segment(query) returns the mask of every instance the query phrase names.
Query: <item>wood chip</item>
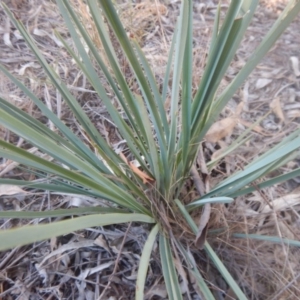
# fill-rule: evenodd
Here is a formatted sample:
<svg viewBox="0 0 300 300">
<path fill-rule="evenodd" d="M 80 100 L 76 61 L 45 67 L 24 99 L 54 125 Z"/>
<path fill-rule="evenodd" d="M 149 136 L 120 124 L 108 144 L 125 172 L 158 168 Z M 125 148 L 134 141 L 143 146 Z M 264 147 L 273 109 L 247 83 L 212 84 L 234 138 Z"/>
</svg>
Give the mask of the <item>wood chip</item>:
<svg viewBox="0 0 300 300">
<path fill-rule="evenodd" d="M 274 210 L 275 211 L 282 211 L 290 208 L 297 205 L 300 205 L 300 194 L 290 194 L 273 200 L 272 203 L 272 209 L 268 204 L 262 211 L 262 213 L 268 213 Z"/>
<path fill-rule="evenodd" d="M 280 122 L 284 122 L 285 121 L 285 117 L 281 107 L 280 99 L 279 97 L 275 97 L 270 104 L 270 107 L 274 113 L 280 120 Z"/>
<path fill-rule="evenodd" d="M 0 185 L 0 196 L 7 195 L 11 195 L 22 194 L 27 193 L 19 187 L 20 186 L 12 185 Z"/>
<path fill-rule="evenodd" d="M 258 125 L 254 126 L 254 128 L 253 125 L 253 124 L 242 119 L 238 119 L 239 123 L 247 127 L 253 127 L 253 128 L 252 129 L 252 130 L 265 136 L 269 136 L 272 134 L 269 134 L 266 132 L 265 131 L 262 127 Z"/>
<path fill-rule="evenodd" d="M 128 162 L 127 159 L 123 153 L 121 151 L 120 156 L 122 159 L 131 169 L 137 176 L 141 178 L 144 184 L 151 183 L 152 185 L 155 181 L 155 179 L 154 179 L 149 176 L 144 172 L 139 169 L 139 168 L 135 166 L 134 162 Z"/>
<path fill-rule="evenodd" d="M 205 137 L 206 141 L 208 142 L 215 143 L 222 139 L 223 138 L 231 135 L 235 126 L 236 126 L 237 122 L 237 118 L 233 117 L 230 117 L 223 119 L 213 124 L 207 133 Z"/>
<path fill-rule="evenodd" d="M 255 87 L 257 88 L 255 89 L 260 89 L 265 87 L 273 81 L 271 79 L 263 78 L 259 78 L 256 83 Z"/>
<path fill-rule="evenodd" d="M 298 57 L 293 56 L 291 57 L 290 58 L 292 65 L 293 70 L 296 77 L 300 76 L 299 64 L 299 60 Z"/>
<path fill-rule="evenodd" d="M 204 205 L 201 217 L 198 228 L 198 232 L 195 240 L 195 244 L 199 249 L 203 249 L 206 238 L 207 232 L 207 228 L 208 222 L 210 218 L 211 211 L 211 207 L 210 203 Z"/>
</svg>

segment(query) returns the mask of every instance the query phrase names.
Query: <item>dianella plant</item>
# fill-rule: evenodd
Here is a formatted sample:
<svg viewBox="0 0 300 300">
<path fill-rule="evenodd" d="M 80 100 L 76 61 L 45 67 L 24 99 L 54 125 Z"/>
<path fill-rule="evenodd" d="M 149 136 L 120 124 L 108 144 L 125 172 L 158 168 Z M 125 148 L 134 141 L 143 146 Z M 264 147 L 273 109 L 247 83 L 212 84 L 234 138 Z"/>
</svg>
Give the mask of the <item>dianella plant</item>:
<svg viewBox="0 0 300 300">
<path fill-rule="evenodd" d="M 221 93 L 217 90 L 233 58 L 257 7 L 258 0 L 239 0 L 231 1 L 224 19 L 220 20 L 220 4 L 217 10 L 204 72 L 196 92 L 192 92 L 193 67 L 192 62 L 193 0 L 183 0 L 171 44 L 163 85 L 159 86 L 143 52 L 134 38 L 127 34 L 111 0 L 86 0 L 104 49 L 105 59 L 94 44 L 86 28 L 67 0 L 56 0 L 76 49 L 71 48 L 63 38 L 57 34 L 64 46 L 88 80 L 104 105 L 122 137 L 126 142 L 126 155 L 116 152 L 96 128 L 65 84 L 49 64 L 23 25 L 3 3 L 3 8 L 34 54 L 54 86 L 59 92 L 84 132 L 85 141 L 76 136 L 45 104 L 1 65 L 0 70 L 31 99 L 44 116 L 54 124 L 55 131 L 0 97 L 0 124 L 40 150 L 47 158 L 35 155 L 4 140 L 0 140 L 0 153 L 2 157 L 15 161 L 37 176 L 40 180 L 29 181 L 10 179 L 0 179 L 1 184 L 17 185 L 33 189 L 92 196 L 99 200 L 99 206 L 86 209 L 78 208 L 53 211 L 32 212 L 1 211 L 0 218 L 21 218 L 64 217 L 64 220 L 47 224 L 27 226 L 0 231 L 0 250 L 4 250 L 76 231 L 88 227 L 109 225 L 130 222 L 143 222 L 149 224 L 149 235 L 141 255 L 136 285 L 136 299 L 143 299 L 143 292 L 153 245 L 158 242 L 164 279 L 169 299 L 182 299 L 180 272 L 174 258 L 178 257 L 196 283 L 203 299 L 214 299 L 210 285 L 205 279 L 205 275 L 193 258 L 193 249 L 203 249 L 238 299 L 247 298 L 207 241 L 205 227 L 207 222 L 200 220 L 200 226 L 192 217 L 195 210 L 202 212 L 212 203 L 232 202 L 235 197 L 252 192 L 255 188 L 251 183 L 278 168 L 294 157 L 300 145 L 300 130 L 293 132 L 278 144 L 231 176 L 213 187 L 209 193 L 199 195 L 198 199 L 188 204 L 184 204 L 181 192 L 190 176 L 202 140 L 223 109 L 254 68 L 300 11 L 300 1 L 290 1 L 277 20 L 236 76 Z M 117 53 L 121 48 L 138 85 L 138 91 L 132 91 L 121 68 Z M 298 169 L 290 173 L 264 181 L 259 187 L 263 188 L 300 174 Z M 98 76 L 100 69 L 110 87 L 110 95 Z M 165 102 L 170 96 L 170 107 L 166 111 Z M 118 108 L 112 101 L 112 94 L 118 102 Z M 109 207 L 100 205 L 104 202 L 113 204 Z M 242 144 L 243 138 L 236 145 Z"/>
</svg>

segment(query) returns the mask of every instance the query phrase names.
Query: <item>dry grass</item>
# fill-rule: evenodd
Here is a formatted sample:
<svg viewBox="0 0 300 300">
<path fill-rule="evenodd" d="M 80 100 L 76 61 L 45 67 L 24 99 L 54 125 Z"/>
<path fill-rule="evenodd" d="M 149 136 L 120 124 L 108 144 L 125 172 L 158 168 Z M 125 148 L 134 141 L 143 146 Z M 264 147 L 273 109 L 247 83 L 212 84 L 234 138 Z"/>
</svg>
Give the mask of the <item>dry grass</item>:
<svg viewBox="0 0 300 300">
<path fill-rule="evenodd" d="M 0 254 L 0 296 L 4 299 L 28 299 L 32 297 L 38 299 L 99 299 L 104 290 L 103 299 L 133 299 L 139 257 L 149 229 L 138 224 L 131 224 L 127 231 L 127 226 L 114 226 L 103 228 L 92 228 L 52 240 L 14 249 Z M 299 250 L 285 245 L 242 239 L 233 239 L 229 234 L 235 232 L 273 235 L 300 240 L 299 224 L 300 198 L 297 179 L 238 199 L 228 206 L 222 205 L 213 206 L 209 229 L 228 228 L 225 233 L 211 236 L 209 240 L 250 299 L 298 299 L 300 282 Z M 230 117 L 236 111 L 239 103 L 244 103 L 233 130 L 217 143 L 204 142 L 203 157 L 207 160 L 224 149 L 251 124 L 262 116 L 269 114 L 252 132 L 254 136 L 249 143 L 221 162 L 206 179 L 205 186 L 206 192 L 224 177 L 232 173 L 279 141 L 298 126 L 300 115 L 299 75 L 291 57 L 299 57 L 300 37 L 298 33 L 300 21 L 298 17 L 234 97 L 222 114 L 221 118 Z M 54 36 L 54 28 L 72 44 L 55 4 L 50 1 L 41 2 L 36 0 L 18 1 L 5 1 L 23 21 L 36 40 L 42 52 L 61 75 L 100 131 L 112 145 L 120 148 L 124 147 L 115 127 L 109 119 L 106 111 L 93 92 L 85 78 Z M 136 4 L 131 1 L 117 1 L 120 15 L 128 32 L 137 38 L 153 68 L 158 84 L 162 83 L 171 38 L 179 9 L 180 1 L 145 0 Z M 79 126 L 64 105 L 60 96 L 45 76 L 43 71 L 4 13 L 0 11 L 0 62 L 21 80 L 76 132 L 81 133 Z M 75 206 L 92 206 L 98 204 L 94 199 L 51 193 L 25 193 L 19 190 L 1 191 L 0 210 L 41 210 Z M 227 85 L 244 63 L 251 52 L 258 44 L 283 7 L 283 2 L 263 1 L 260 6 L 230 69 L 222 83 L 223 87 Z M 202 4 L 195 1 L 194 40 L 194 65 L 193 84 L 196 89 L 202 74 L 216 6 L 212 1 Z M 166 291 L 163 285 L 157 249 L 154 249 L 148 277 L 146 299 L 166 299 Z M 0 73 L 0 95 L 33 115 L 38 119 L 43 120 L 39 111 L 13 86 Z M 202 252 L 198 251 L 195 256 L 203 263 L 202 267 L 220 299 L 232 299 L 229 290 L 226 298 L 219 290 L 227 290 L 227 286 L 210 264 Z M 30 179 L 17 164 L 1 159 L 0 176 Z M 82 0 L 72 0 L 100 51 L 102 47 Z M 26 143 L 0 127 L 1 137 L 27 148 Z M 1 229 L 25 224 L 20 220 L 1 220 Z M 186 188 L 186 202 L 198 196 L 191 183 Z M 135 88 L 128 66 L 123 60 L 123 69 L 128 75 L 128 82 Z M 284 172 L 299 165 L 299 161 L 295 161 L 278 172 Z M 222 10 L 223 15 L 227 7 L 224 3 Z M 198 168 L 203 172 L 200 159 Z M 43 221 L 33 220 L 35 224 Z"/>
</svg>

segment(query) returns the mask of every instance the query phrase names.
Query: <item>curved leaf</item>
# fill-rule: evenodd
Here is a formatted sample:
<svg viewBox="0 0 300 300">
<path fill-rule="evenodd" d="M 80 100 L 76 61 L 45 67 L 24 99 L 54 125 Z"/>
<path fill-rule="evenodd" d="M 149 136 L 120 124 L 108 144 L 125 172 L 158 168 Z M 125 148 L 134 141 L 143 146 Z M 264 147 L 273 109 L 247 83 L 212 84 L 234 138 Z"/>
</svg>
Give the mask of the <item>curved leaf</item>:
<svg viewBox="0 0 300 300">
<path fill-rule="evenodd" d="M 179 285 L 177 273 L 175 268 L 174 261 L 168 239 L 162 234 L 160 234 L 159 241 L 159 245 L 162 267 L 163 273 L 168 293 L 169 299 L 175 300 L 179 300 L 182 299 L 182 295 L 180 289 L 180 285 Z"/>
<path fill-rule="evenodd" d="M 99 214 L 80 217 L 49 224 L 25 226 L 18 228 L 0 231 L 0 251 L 9 249 L 17 246 L 24 245 L 51 238 L 53 237 L 70 233 L 74 231 L 96 226 L 104 226 L 113 224 L 117 224 L 129 222 L 137 222 L 154 223 L 154 219 L 146 215 L 129 213 L 115 213 L 113 214 Z"/>
<path fill-rule="evenodd" d="M 153 245 L 154 245 L 159 228 L 158 224 L 153 227 L 153 228 L 150 233 L 144 246 L 140 260 L 137 278 L 136 285 L 136 292 L 135 299 L 138 300 L 143 300 L 144 298 L 144 288 L 147 275 L 147 271 L 149 266 L 150 257 L 152 252 Z"/>
</svg>

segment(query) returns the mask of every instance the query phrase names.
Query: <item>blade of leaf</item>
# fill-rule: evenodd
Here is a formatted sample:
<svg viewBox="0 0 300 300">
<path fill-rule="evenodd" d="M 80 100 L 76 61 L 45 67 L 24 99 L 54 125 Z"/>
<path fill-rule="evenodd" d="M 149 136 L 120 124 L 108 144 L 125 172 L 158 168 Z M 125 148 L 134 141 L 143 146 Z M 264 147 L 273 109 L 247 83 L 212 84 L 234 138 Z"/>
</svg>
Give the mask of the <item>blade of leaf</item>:
<svg viewBox="0 0 300 300">
<path fill-rule="evenodd" d="M 221 274 L 238 298 L 238 299 L 242 299 L 244 300 L 248 299 L 246 297 L 240 289 L 239 287 L 226 268 L 223 264 L 210 246 L 207 241 L 204 244 L 204 248 L 207 253 L 214 263 L 217 268 Z M 196 235 L 198 230 L 197 226 L 181 202 L 177 199 L 175 201 L 184 217 L 194 233 Z"/>
<path fill-rule="evenodd" d="M 230 34 L 235 21 L 236 17 L 241 5 L 242 0 L 238 0 L 240 1 L 231 2 L 229 7 L 224 21 L 219 34 L 216 39 L 213 47 L 210 52 L 205 70 L 199 87 L 194 99 L 192 110 L 192 118 L 193 128 L 195 123 L 199 117 L 199 113 L 204 107 L 204 101 L 207 97 L 207 93 L 214 93 L 214 91 L 210 91 L 209 88 L 211 84 L 214 75 L 222 54 L 227 41 Z"/>
<path fill-rule="evenodd" d="M 143 119 L 140 117 L 137 105 L 136 104 L 135 99 L 127 84 L 125 79 L 121 71 L 115 52 L 111 43 L 109 35 L 105 29 L 105 25 L 102 19 L 102 13 L 97 5 L 96 1 L 87 0 L 88 4 L 104 48 L 110 64 L 116 77 L 117 82 L 123 93 L 125 100 L 123 102 L 123 98 L 119 92 L 117 86 L 116 89 L 112 86 L 121 104 L 129 119 L 131 124 L 135 130 L 135 131 L 138 136 L 142 133 L 143 138 L 147 137 L 143 127 Z M 99 65 L 104 72 L 109 82 L 114 82 L 110 75 L 110 72 L 108 71 L 99 54 L 99 52 L 91 42 L 90 39 L 86 39 L 86 34 L 83 32 L 81 32 L 83 37 L 84 37 Z M 153 137 L 150 141 L 146 140 L 147 145 L 154 144 Z M 148 161 L 147 153 L 143 153 Z M 75 17 L 74 22 L 79 23 Z M 126 109 L 130 107 L 131 113 Z M 81 27 L 77 25 L 80 31 Z"/>
<path fill-rule="evenodd" d="M 74 169 L 77 169 L 91 177 L 96 181 L 103 182 L 103 178 L 109 185 L 113 184 L 106 179 L 105 180 L 103 175 L 91 164 L 86 162 L 79 158 L 75 155 L 68 149 L 62 146 L 58 145 L 56 141 L 52 139 L 55 134 L 53 133 L 51 137 L 49 137 L 42 133 L 30 124 L 26 124 L 22 122 L 22 118 L 17 118 L 10 114 L 8 110 L 3 110 L 0 106 L 0 122 L 7 128 L 14 132 L 53 157 L 59 161 L 63 162 L 66 165 Z M 19 110 L 16 107 L 15 111 Z"/>
<path fill-rule="evenodd" d="M 184 258 L 187 264 L 188 271 L 192 274 L 195 279 L 198 286 L 201 292 L 203 293 L 204 299 L 209 300 L 215 300 L 215 299 L 206 283 L 198 269 L 198 267 L 191 253 L 185 249 L 179 241 L 176 241 L 176 244 Z"/>
<path fill-rule="evenodd" d="M 220 82 L 234 55 L 252 18 L 258 4 L 258 0 L 252 1 L 246 0 L 242 2 L 238 15 L 238 18 L 234 20 L 233 25 L 229 32 L 228 38 L 226 39 L 224 47 L 219 55 L 221 55 L 219 61 L 216 66 L 215 73 L 208 76 L 215 76 L 211 81 L 212 85 L 207 88 L 203 87 L 209 92 L 203 95 L 199 88 L 196 97 L 199 97 L 198 107 L 195 101 L 192 110 L 197 113 L 193 115 L 193 138 L 192 145 L 196 145 L 190 149 L 190 159 L 193 160 L 197 152 L 197 146 L 200 140 L 201 141 L 220 112 L 218 104 L 215 99 L 215 95 Z M 218 53 L 220 51 L 216 40 L 215 46 Z M 225 21 L 223 24 L 225 32 L 230 29 L 225 27 Z M 211 69 L 207 66 L 208 73 L 212 73 Z M 225 105 L 229 100 L 228 98 L 226 103 L 224 102 L 222 107 L 223 109 Z M 220 40 L 222 41 L 222 34 L 220 31 Z M 232 5 L 236 5 L 236 3 L 231 1 Z"/>
<path fill-rule="evenodd" d="M 206 240 L 204 247 L 205 250 L 208 255 L 214 263 L 214 264 L 220 273 L 235 294 L 239 300 L 247 300 L 247 298 L 241 290 L 240 288 L 227 269 L 216 254 Z"/>
<path fill-rule="evenodd" d="M 108 36 L 105 31 L 105 26 L 102 20 L 101 12 L 94 1 L 89 3 L 100 37 L 111 65 L 116 75 L 117 81 L 123 92 L 125 99 L 122 96 L 111 75 L 100 56 L 98 50 L 79 21 L 68 1 L 63 1 L 66 8 L 92 53 L 96 59 L 119 100 L 129 120 L 131 125 L 135 130 L 137 136 L 140 136 L 142 131 L 143 143 L 133 137 L 131 130 L 118 114 L 117 111 L 109 98 L 105 96 L 105 89 L 101 84 L 99 87 L 99 81 L 91 63 L 86 54 L 83 46 L 76 37 L 76 32 L 72 30 L 72 25 L 69 27 L 72 31 L 74 38 L 78 41 L 76 44 L 84 58 L 85 65 L 89 67 L 86 71 L 87 78 L 91 74 L 94 80 L 90 79 L 94 84 L 94 88 L 102 95 L 102 99 L 105 103 L 112 118 L 127 141 L 129 147 L 146 171 L 147 169 L 133 145 L 133 141 L 137 146 L 149 163 L 152 160 L 143 144 L 146 140 L 148 147 L 155 144 L 152 135 L 150 140 L 145 139 L 147 136 L 144 131 L 143 124 L 143 120 L 140 116 L 137 105 L 135 103 L 135 99 L 130 90 L 121 71 Z M 81 67 L 84 71 L 85 69 L 81 61 L 61 37 L 58 33 L 58 36 L 69 52 Z M 70 23 L 69 18 L 65 11 L 63 6 L 59 6 L 68 25 Z"/>
<path fill-rule="evenodd" d="M 170 74 L 173 60 L 174 51 L 176 43 L 177 34 L 178 30 L 178 20 L 177 22 L 174 31 L 172 39 L 171 47 L 170 48 L 168 58 L 166 69 L 163 84 L 162 97 L 163 103 L 165 103 L 169 85 Z M 168 141 L 169 137 L 169 134 L 166 134 L 166 138 Z"/>
<path fill-rule="evenodd" d="M 34 139 L 29 139 L 30 133 L 27 137 L 23 136 L 27 140 L 41 149 L 48 154 L 53 155 L 53 154 L 48 147 L 45 141 L 47 139 L 52 141 L 56 144 L 68 149 L 69 153 L 77 154 L 77 155 L 90 162 L 92 165 L 101 166 L 101 170 L 106 170 L 109 172 L 105 166 L 95 156 L 91 151 L 91 155 L 95 157 L 95 159 L 98 163 L 98 165 L 92 160 L 88 157 L 86 153 L 79 152 L 77 147 L 70 143 L 59 135 L 51 130 L 43 124 L 24 112 L 20 109 L 6 101 L 0 97 L 0 109 L 6 113 L 6 117 L 7 119 L 9 114 L 11 121 L 15 125 L 14 128 L 19 124 L 23 124 L 22 128 L 23 130 L 23 126 L 29 127 L 32 131 L 37 133 L 44 138 L 44 142 L 43 142 L 38 145 Z M 18 133 L 9 125 L 9 129 L 21 135 L 20 130 Z M 6 126 L 8 126 L 8 121 L 5 121 Z M 66 164 L 70 164 L 70 162 L 65 161 Z M 45 147 L 40 147 L 45 144 Z M 4 122 L 3 118 L 0 120 Z M 25 133 L 28 131 L 24 129 Z"/>
<path fill-rule="evenodd" d="M 262 183 L 257 184 L 257 188 L 262 189 L 269 186 L 272 186 L 278 183 L 286 181 L 290 179 L 292 179 L 298 176 L 300 176 L 300 168 L 298 168 L 286 174 L 281 175 L 271 179 L 267 180 Z M 246 188 L 241 190 L 231 195 L 233 197 L 235 197 L 247 194 L 252 192 L 257 189 L 254 188 L 256 187 L 248 187 Z"/>
<path fill-rule="evenodd" d="M 139 222 L 152 223 L 155 221 L 151 217 L 141 214 L 124 213 L 120 214 L 117 213 L 113 214 L 106 214 L 85 216 L 53 223 L 33 226 L 25 226 L 18 228 L 7 230 L 0 230 L 0 251 L 6 250 L 17 246 L 24 245 L 66 234 L 78 230 L 84 229 L 90 227 L 111 225 L 112 224 L 117 224 L 129 222 Z"/>
<path fill-rule="evenodd" d="M 209 203 L 211 204 L 218 203 L 231 203 L 234 199 L 230 197 L 213 197 L 211 198 L 206 198 L 195 200 L 192 202 L 186 205 L 186 207 L 188 210 L 188 211 L 192 210 L 197 207 L 202 206 Z"/>
<path fill-rule="evenodd" d="M 267 151 L 268 155 L 264 154 L 264 158 L 253 161 L 250 165 L 246 167 L 241 171 L 237 173 L 225 180 L 213 190 L 215 191 L 226 186 L 230 189 L 230 185 L 235 186 L 238 180 L 242 180 L 244 177 L 247 181 L 247 175 L 249 179 L 250 174 L 255 174 L 255 172 L 259 172 L 260 176 L 265 173 L 268 169 L 272 168 L 272 164 L 278 166 L 283 158 L 287 158 L 285 156 L 291 154 L 300 147 L 300 136 L 295 138 L 291 141 L 282 145 L 278 148 L 274 150 L 274 149 Z M 299 134 L 300 132 L 299 130 L 295 133 Z"/>
<path fill-rule="evenodd" d="M 221 1 L 219 1 L 216 14 L 215 16 L 213 30 L 211 38 L 209 53 L 211 52 L 217 39 L 219 32 L 220 15 L 221 7 Z"/>
<path fill-rule="evenodd" d="M 109 22 L 122 47 L 135 74 L 143 95 L 145 101 L 146 101 L 150 114 L 153 123 L 156 131 L 160 146 L 166 148 L 165 134 L 163 129 L 161 117 L 157 108 L 149 86 L 139 62 L 136 56 L 133 48 L 130 43 L 129 39 L 120 21 L 117 13 L 111 1 L 111 0 L 105 1 L 98 1 L 104 11 L 105 15 Z"/>
<path fill-rule="evenodd" d="M 147 272 L 149 265 L 150 258 L 154 244 L 155 243 L 157 234 L 159 230 L 159 226 L 157 223 L 152 229 L 148 237 L 144 246 L 140 260 L 137 277 L 136 286 L 136 292 L 135 299 L 138 300 L 143 300 L 144 298 L 144 291 L 145 283 L 147 276 Z"/>
<path fill-rule="evenodd" d="M 234 79 L 221 94 L 214 108 L 213 113 L 211 117 L 211 122 L 207 123 L 204 131 L 203 129 L 203 137 L 206 132 L 230 99 L 241 85 L 254 69 L 260 61 L 272 47 L 277 40 L 284 31 L 290 24 L 298 14 L 300 11 L 300 3 L 297 1 L 291 0 L 287 5 L 284 10 L 280 15 L 260 44 L 255 50 L 250 57 L 245 65 Z"/>
<path fill-rule="evenodd" d="M 180 211 L 190 227 L 195 235 L 197 235 L 198 228 L 197 227 L 197 226 L 188 212 L 184 206 L 180 201 L 179 199 L 175 199 L 175 202 L 180 210 Z"/>
<path fill-rule="evenodd" d="M 253 239 L 260 240 L 268 242 L 283 244 L 282 243 L 289 245 L 287 246 L 293 246 L 300 247 L 300 241 L 283 238 L 275 236 L 269 236 L 254 234 L 247 234 L 236 233 L 232 234 L 232 237 L 246 239 Z"/>
<path fill-rule="evenodd" d="M 177 275 L 175 268 L 170 246 L 169 242 L 166 237 L 162 234 L 160 234 L 159 239 L 159 246 L 161 259 L 162 267 L 164 278 L 168 293 L 169 299 L 176 300 L 182 299 L 182 295 L 181 293 Z"/>
<path fill-rule="evenodd" d="M 124 210 L 114 208 L 100 207 L 81 207 L 81 208 L 59 209 L 58 209 L 51 211 L 41 211 L 37 212 L 33 211 L 0 211 L 0 218 L 4 218 L 5 219 L 9 218 L 28 219 L 58 217 L 76 216 L 86 214 L 88 215 L 93 214 L 119 213 L 129 213 Z"/>
<path fill-rule="evenodd" d="M 236 149 L 241 145 L 248 141 L 251 137 L 251 135 L 247 137 L 246 136 L 250 131 L 264 119 L 268 114 L 266 114 L 260 118 L 255 122 L 240 135 L 238 137 L 227 149 L 225 149 L 223 153 L 215 159 L 207 163 L 207 166 L 209 170 L 210 172 L 212 169 L 219 160 L 229 154 Z"/>
<path fill-rule="evenodd" d="M 187 35 L 186 39 L 182 70 L 182 114 L 181 118 L 182 122 L 182 131 L 181 133 L 182 137 L 181 142 L 182 140 L 182 161 L 184 173 L 190 167 L 188 164 L 188 151 L 190 147 L 191 125 L 191 121 L 192 91 L 192 77 L 193 71 L 192 67 L 193 55 L 193 2 L 188 0 L 188 16 Z"/>
<path fill-rule="evenodd" d="M 159 90 L 152 71 L 146 58 L 145 55 L 140 47 L 136 41 L 134 39 L 133 44 L 140 61 L 141 62 L 147 78 L 149 82 L 157 106 L 161 117 L 164 129 L 166 135 L 168 135 L 169 125 L 167 121 L 166 115 L 161 95 L 160 96 Z"/>
<path fill-rule="evenodd" d="M 36 46 L 33 40 L 26 30 L 22 23 L 17 20 L 4 3 L 2 3 L 3 8 L 16 27 L 18 29 L 28 45 L 35 55 L 38 60 L 41 64 L 54 85 L 63 97 L 68 104 L 72 111 L 87 134 L 91 138 L 109 157 L 115 161 L 120 161 L 119 157 L 112 150 L 107 144 L 95 127 L 81 108 L 81 107 L 77 101 L 72 95 L 65 84 L 61 80 L 54 71 L 49 65 L 39 50 Z"/>
<path fill-rule="evenodd" d="M 78 187 L 73 186 L 69 184 L 69 185 L 63 182 L 56 183 L 50 184 L 52 183 L 45 183 L 38 181 L 31 181 L 0 178 L 0 184 L 7 184 L 12 185 L 21 186 L 29 188 L 36 189 L 65 193 L 83 195 L 93 195 L 92 193 Z M 48 178 L 44 181 L 50 181 L 52 180 Z M 56 179 L 52 179 L 53 182 Z"/>
<path fill-rule="evenodd" d="M 164 174 L 164 170 L 160 167 L 160 162 L 158 156 L 157 149 L 153 140 L 153 145 L 152 142 L 149 146 L 150 153 L 152 161 L 151 162 L 153 167 L 152 169 L 154 170 L 155 178 L 157 182 L 157 187 L 159 188 L 163 182 L 160 182 L 161 178 L 161 175 L 163 178 Z M 138 95 L 136 95 L 136 99 L 140 114 L 144 120 L 144 124 L 143 125 L 146 133 L 148 141 L 152 135 L 152 131 L 150 121 L 148 118 L 148 113 L 143 101 L 143 99 Z"/>
<path fill-rule="evenodd" d="M 68 1 L 63 1 L 65 6 L 77 27 L 81 35 L 88 46 L 89 49 L 92 53 L 100 67 L 123 108 L 129 120 L 131 125 L 137 133 L 142 129 L 138 130 L 135 120 L 132 117 L 138 118 L 139 116 L 136 111 L 134 103 L 132 94 L 127 85 L 125 79 L 120 70 L 118 62 L 117 57 L 110 41 L 109 36 L 105 30 L 105 25 L 102 19 L 102 14 L 95 1 L 88 1 L 89 8 L 92 15 L 102 43 L 105 50 L 110 63 L 116 75 L 117 82 L 125 96 L 125 99 L 122 96 L 119 89 L 116 84 L 115 81 L 103 60 L 97 48 L 89 35 L 87 30 L 84 26 L 80 21 L 78 16 L 76 15 Z M 60 35 L 57 33 L 59 38 L 62 39 Z M 127 100 L 127 103 L 123 100 Z"/>
<path fill-rule="evenodd" d="M 182 73 L 183 61 L 184 57 L 185 47 L 182 47 L 182 43 L 186 44 L 187 32 L 189 21 L 189 1 L 183 1 L 181 5 L 180 14 L 178 24 L 178 28 L 175 47 L 174 64 L 171 95 L 171 105 L 170 118 L 171 116 L 170 132 L 168 144 L 168 158 L 169 162 L 173 162 L 175 158 L 174 154 L 176 150 L 175 143 L 176 145 L 177 129 L 177 121 L 179 112 L 178 107 L 179 101 L 179 97 L 180 81 Z"/>
<path fill-rule="evenodd" d="M 76 30 L 75 29 L 70 17 L 69 13 L 73 13 L 72 9 L 68 5 L 66 1 L 63 1 L 64 5 L 61 0 L 57 0 L 60 11 L 69 30 L 77 49 L 79 53 L 80 57 L 77 56 L 74 52 L 67 44 L 63 39 L 61 40 L 68 51 L 72 56 L 81 69 L 89 80 L 95 90 L 104 102 L 107 109 L 112 119 L 115 123 L 118 129 L 126 140 L 128 146 L 145 170 L 147 170 L 147 166 L 142 159 L 141 160 L 139 150 L 146 156 L 148 155 L 144 151 L 144 147 L 141 147 L 142 143 L 138 143 L 139 141 L 135 139 L 132 131 L 126 123 L 121 117 L 111 100 L 107 95 L 104 87 L 101 83 L 101 81 L 98 75 L 95 70 L 93 65 L 84 47 Z M 116 161 L 120 160 L 117 157 Z M 76 17 L 74 14 L 73 16 L 75 19 Z M 70 8 L 70 11 L 66 9 Z M 137 149 L 138 146 L 139 152 Z"/>
<path fill-rule="evenodd" d="M 85 144 L 65 125 L 53 112 L 49 110 L 47 106 L 45 105 L 30 91 L 19 81 L 13 76 L 0 64 L 0 70 L 15 84 L 35 103 L 41 111 L 60 131 L 79 151 L 76 151 L 77 155 L 83 156 L 86 161 L 90 160 L 94 165 L 99 167 L 102 171 L 106 173 L 111 173 L 105 166 Z"/>
<path fill-rule="evenodd" d="M 97 182 L 83 175 L 76 172 L 73 172 L 32 154 L 24 150 L 2 140 L 0 140 L 0 153 L 2 156 L 25 165 L 29 166 L 47 173 L 53 174 L 69 180 L 87 188 L 92 190 L 97 195 L 106 199 L 114 202 L 124 207 L 126 207 L 138 212 L 142 212 L 146 214 L 149 214 L 148 210 L 134 199 L 131 195 L 119 187 L 99 173 Z"/>
</svg>

